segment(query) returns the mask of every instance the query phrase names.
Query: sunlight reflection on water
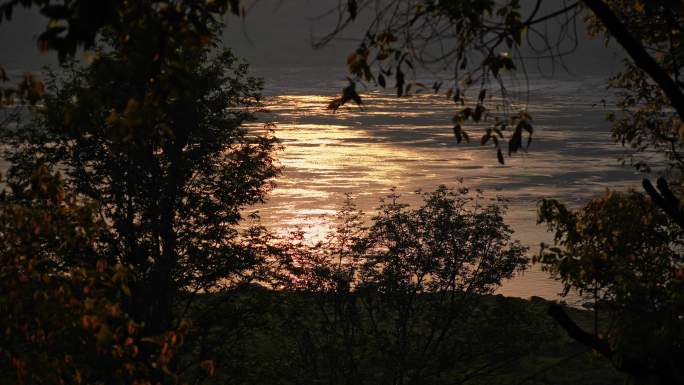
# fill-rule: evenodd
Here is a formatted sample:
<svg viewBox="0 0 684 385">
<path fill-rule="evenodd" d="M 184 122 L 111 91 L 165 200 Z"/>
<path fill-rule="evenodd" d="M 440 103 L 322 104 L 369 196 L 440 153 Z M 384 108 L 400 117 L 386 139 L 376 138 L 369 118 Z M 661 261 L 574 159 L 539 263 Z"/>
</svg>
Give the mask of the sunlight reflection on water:
<svg viewBox="0 0 684 385">
<path fill-rule="evenodd" d="M 379 199 L 393 186 L 411 203 L 417 203 L 413 191 L 434 189 L 439 184 L 455 187 L 461 177 L 468 188 L 482 188 L 488 196 L 501 195 L 510 201 L 506 219 L 516 232 L 514 236 L 530 247 L 530 253 L 537 253 L 539 242 L 551 242 L 551 236 L 536 224 L 536 203 L 543 198 L 557 198 L 576 206 L 609 188 L 637 188 L 641 176 L 628 167 L 621 167 L 616 158 L 625 151 L 611 142 L 608 124 L 602 119 L 607 110 L 598 102 L 606 95 L 596 91 L 604 79 L 591 78 L 578 81 L 536 80 L 528 109 L 534 118 L 535 135 L 531 151 L 508 158 L 505 166 L 498 165 L 493 148 L 479 146 L 480 127 L 465 127 L 473 139 L 470 144 L 457 145 L 451 132 L 450 119 L 455 110 L 454 105 L 438 96 L 424 95 L 399 99 L 388 93 L 374 92 L 365 95 L 364 107 L 346 106 L 336 113 L 324 109 L 337 88 L 320 86 L 294 87 L 294 92 L 268 98 L 270 113 L 262 118 L 277 123 L 276 133 L 285 147 L 279 158 L 284 170 L 269 201 L 259 209 L 263 222 L 283 232 L 297 225 L 304 225 L 312 238 L 322 238 L 329 229 L 328 219 L 343 200 L 345 193 L 351 193 L 362 210 L 372 213 Z M 556 298 L 561 286 L 535 267 L 526 273 L 507 282 L 500 290 L 502 294 L 522 297 L 537 296 Z"/>
</svg>

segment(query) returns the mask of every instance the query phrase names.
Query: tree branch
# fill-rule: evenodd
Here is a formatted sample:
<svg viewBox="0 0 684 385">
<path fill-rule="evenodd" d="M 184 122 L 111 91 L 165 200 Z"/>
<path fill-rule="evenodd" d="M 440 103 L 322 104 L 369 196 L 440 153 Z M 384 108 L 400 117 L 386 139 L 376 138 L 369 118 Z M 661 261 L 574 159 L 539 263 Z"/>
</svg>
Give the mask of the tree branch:
<svg viewBox="0 0 684 385">
<path fill-rule="evenodd" d="M 641 42 L 636 39 L 608 6 L 602 0 L 583 0 L 587 7 L 590 8 L 610 33 L 626 51 L 637 66 L 646 72 L 658 85 L 670 100 L 672 106 L 677 112 L 680 118 L 684 120 L 684 95 L 676 84 L 667 73 L 648 53 Z"/>
<path fill-rule="evenodd" d="M 553 304 L 549 307 L 548 313 L 568 334 L 569 336 L 583 345 L 592 349 L 609 359 L 612 357 L 613 353 L 608 342 L 605 340 L 600 338 L 596 335 L 587 332 L 581 329 L 568 315 L 561 305 Z"/>
<path fill-rule="evenodd" d="M 669 188 L 668 184 L 663 178 L 659 178 L 657 182 L 658 191 L 648 179 L 644 179 L 642 183 L 643 187 L 657 205 L 673 220 L 684 230 L 684 210 L 681 208 L 679 199 L 676 198 Z"/>
<path fill-rule="evenodd" d="M 523 25 L 525 26 L 529 26 L 540 23 L 566 13 L 578 7 L 579 3 L 576 2 L 564 8 L 533 20 L 533 17 L 537 14 L 540 3 L 537 3 L 536 7 L 532 14 L 528 19 Z"/>
</svg>

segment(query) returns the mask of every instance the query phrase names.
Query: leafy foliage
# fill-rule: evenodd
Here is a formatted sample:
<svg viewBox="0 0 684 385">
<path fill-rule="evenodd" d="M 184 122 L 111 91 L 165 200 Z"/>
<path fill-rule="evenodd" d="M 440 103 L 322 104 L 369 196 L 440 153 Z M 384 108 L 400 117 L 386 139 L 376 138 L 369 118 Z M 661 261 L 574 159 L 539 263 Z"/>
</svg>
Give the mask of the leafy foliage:
<svg viewBox="0 0 684 385">
<path fill-rule="evenodd" d="M 619 91 L 618 113 L 609 113 L 614 140 L 635 150 L 631 159 L 639 170 L 649 171 L 654 166 L 670 175 L 680 186 L 683 166 L 681 151 L 684 111 L 684 95 L 681 81 L 684 5 L 676 1 L 648 2 L 637 0 L 587 0 L 560 6 L 558 11 L 537 17 L 542 2 L 537 0 L 528 18 L 522 18 L 518 1 L 417 1 L 386 2 L 354 1 L 354 9 L 322 43 L 326 43 L 358 16 L 358 10 L 367 7 L 375 14 L 353 60 L 348 60 L 350 72 L 369 82 L 375 80 L 372 70 L 375 66 L 384 77 L 377 82 L 384 87 L 387 71 L 394 71 L 399 96 L 405 94 L 407 89 L 403 66 L 413 69 L 414 62 L 428 68 L 436 63 L 454 69 L 453 88 L 446 94 L 462 107 L 454 119 L 454 133 L 457 143 L 467 139 L 462 122 L 471 117 L 476 121 L 489 115 L 483 101 L 488 77 L 500 82 L 500 70 L 516 70 L 517 62 L 499 47 L 504 45 L 515 54 L 525 39 L 531 45 L 530 35 L 539 36 L 545 44 L 533 51 L 541 55 L 562 56 L 561 44 L 551 45 L 547 32 L 534 31 L 535 24 L 556 18 L 569 26 L 583 8 L 589 10 L 584 19 L 593 35 L 605 33 L 607 40 L 615 40 L 629 55 L 625 69 L 611 78 L 609 85 Z M 550 312 L 572 336 L 609 358 L 622 370 L 647 383 L 680 383 L 684 380 L 673 359 L 682 355 L 681 295 L 682 265 L 680 231 L 670 220 L 681 220 L 680 208 L 668 206 L 670 218 L 640 194 L 617 195 L 590 203 L 584 210 L 574 213 L 558 202 L 545 200 L 540 209 L 540 220 L 549 223 L 559 247 L 544 250 L 540 259 L 551 272 L 562 279 L 568 290 L 590 291 L 615 319 L 616 328 L 604 336 L 584 332 L 556 306 Z M 515 129 L 509 140 L 509 155 L 521 148 L 523 131 L 533 132 L 529 120 L 522 117 L 509 125 Z M 481 144 L 495 143 L 498 162 L 505 162 L 499 143 L 502 138 L 499 117 L 482 138 Z M 480 82 L 480 96 L 467 106 L 462 94 L 467 87 Z M 477 68 L 480 75 L 476 80 L 471 68 Z M 501 85 L 502 99 L 506 100 L 505 86 Z M 433 89 L 438 92 L 442 83 L 436 82 Z"/>
<path fill-rule="evenodd" d="M 673 80 L 680 93 L 675 99 L 663 90 L 661 85 L 652 81 L 651 75 L 633 61 L 626 61 L 624 69 L 610 79 L 609 86 L 618 91 L 619 99 L 617 103 L 620 113 L 610 113 L 607 118 L 613 123 L 612 134 L 616 141 L 633 149 L 634 153 L 629 158 L 638 169 L 648 172 L 655 166 L 660 170 L 664 165 L 665 170 L 674 172 L 673 178 L 681 177 L 684 166 L 682 159 L 681 139 L 683 134 L 680 111 L 672 108 L 684 100 L 681 94 L 681 79 L 682 66 L 681 53 L 684 46 L 684 9 L 681 5 L 667 2 L 646 5 L 641 1 L 612 0 L 605 2 L 635 38 L 641 43 L 664 74 Z M 605 34 L 606 40 L 610 40 L 611 36 L 595 16 L 586 18 L 593 35 Z M 653 150 L 659 155 L 654 158 Z"/>
<path fill-rule="evenodd" d="M 239 274 L 254 264 L 251 254 L 240 246 L 235 226 L 241 217 L 240 208 L 261 200 L 270 187 L 266 181 L 277 173 L 271 155 L 275 142 L 271 136 L 249 135 L 240 123 L 253 118 L 249 109 L 258 107 L 259 81 L 245 77 L 246 68 L 227 52 L 211 57 L 209 51 L 203 49 L 185 54 L 185 69 L 193 69 L 175 82 L 173 93 L 162 99 L 152 83 L 144 93 L 148 96 L 142 102 L 135 98 L 146 85 L 138 83 L 135 66 L 117 53 L 103 54 L 98 62 L 85 69 L 70 67 L 70 75 L 62 81 L 52 75 L 41 117 L 20 130 L 5 130 L 3 140 L 8 145 L 7 158 L 13 163 L 8 180 L 11 186 L 25 186 L 36 159 L 66 171 L 68 189 L 101 203 L 101 213 L 111 225 L 107 227 L 107 245 L 100 252 L 108 261 L 120 261 L 135 268 L 140 293 L 133 306 L 149 327 L 161 327 L 170 323 L 174 292 L 181 290 L 205 290 L 230 283 L 231 274 Z M 117 106 L 125 106 L 123 114 L 117 112 Z"/>
<path fill-rule="evenodd" d="M 0 7 L 4 19 L 9 19 L 15 6 L 38 6 L 50 20 L 39 40 L 41 49 L 58 51 L 63 75 L 48 75 L 47 86 L 35 81 L 36 98 L 20 89 L 5 91 L 5 97 L 31 96 L 33 122 L 18 126 L 0 125 L 4 157 L 12 163 L 7 184 L 12 188 L 8 199 L 17 202 L 31 202 L 26 193 L 37 165 L 65 172 L 64 189 L 77 200 L 97 202 L 96 212 L 99 220 L 97 247 L 92 250 L 93 258 L 108 266 L 124 266 L 129 278 L 120 312 L 136 327 L 135 333 L 149 345 L 155 338 L 161 345 L 164 363 L 154 363 L 156 370 L 165 372 L 177 370 L 178 362 L 170 362 L 178 337 L 169 334 L 183 322 L 183 306 L 193 301 L 196 293 L 226 289 L 255 273 L 258 257 L 239 235 L 238 225 L 244 207 L 262 200 L 278 170 L 271 155 L 278 145 L 267 128 L 261 134 L 248 132 L 241 124 L 253 120 L 253 112 L 260 108 L 260 81 L 246 75 L 247 67 L 217 45 L 225 12 L 244 13 L 238 1 L 133 1 L 96 3 L 84 1 L 22 1 L 5 1 Z M 201 352 L 184 362 L 183 369 L 194 368 L 211 375 L 214 371 L 212 360 Z M 91 50 L 85 67 L 69 61 L 79 47 Z M 98 301 L 106 302 L 118 298 L 118 291 L 99 290 L 93 294 Z M 140 357 L 154 357 L 154 347 L 141 345 Z M 50 328 L 57 329 L 70 319 L 56 319 Z M 74 355 L 73 367 L 90 357 Z M 197 345 L 191 344 L 185 350 L 194 354 Z M 115 327 L 101 320 L 96 327 Z M 108 373 L 107 368 L 99 368 L 92 373 Z M 151 382 L 163 381 L 161 376 L 150 377 Z M 102 348 L 114 348 L 109 339 Z M 105 357 L 102 366 L 111 360 Z"/>
<path fill-rule="evenodd" d="M 177 65 L 182 58 L 177 56 L 179 48 L 210 47 L 220 33 L 223 16 L 228 12 L 244 16 L 245 12 L 239 0 L 222 0 L 203 2 L 189 0 L 171 1 L 161 0 L 127 1 L 109 0 L 96 2 L 85 0 L 7 0 L 0 2 L 0 23 L 10 21 L 16 8 L 20 6 L 28 8 L 35 7 L 47 18 L 45 30 L 38 37 L 38 45 L 41 51 L 55 51 L 61 64 L 74 57 L 79 48 L 90 50 L 95 48 L 99 39 L 108 36 L 108 45 L 118 48 L 119 54 L 131 63 L 141 84 L 152 81 L 160 88 L 171 85 L 165 80 L 183 78 L 182 65 Z M 41 98 L 44 88 L 43 82 L 29 73 L 15 85 L 7 85 L 9 80 L 0 62 L 0 107 L 17 103 L 34 105 Z M 16 119 L 16 114 L 0 121 L 1 128 Z M 98 61 L 97 55 L 88 55 L 88 61 Z M 167 89 L 161 95 L 166 95 L 171 90 Z M 118 111 L 123 112 L 124 104 Z"/>
<path fill-rule="evenodd" d="M 43 50 L 55 50 L 62 62 L 75 54 L 79 46 L 89 50 L 95 46 L 100 32 L 109 31 L 121 42 L 129 44 L 128 48 L 148 43 L 159 48 L 157 54 L 162 55 L 166 53 L 164 48 L 204 42 L 213 36 L 217 22 L 229 11 L 236 15 L 240 14 L 241 9 L 239 0 L 219 0 L 210 2 L 153 0 L 137 1 L 119 1 L 111 0 L 95 2 L 84 0 L 8 0 L 0 4 L 0 22 L 11 20 L 16 6 L 37 7 L 48 20 L 45 31 L 38 37 L 39 47 Z M 144 29 L 150 32 L 146 37 L 141 33 Z"/>
<path fill-rule="evenodd" d="M 540 221 L 546 223 L 555 234 L 557 247 L 543 249 L 539 260 L 550 272 L 564 283 L 567 293 L 571 288 L 593 295 L 599 311 L 608 313 L 612 320 L 612 327 L 599 339 L 607 341 L 610 348 L 602 352 L 618 367 L 641 381 L 654 380 L 658 383 L 680 383 L 684 376 L 677 362 L 684 352 L 684 313 L 684 258 L 681 253 L 683 242 L 680 228 L 654 206 L 649 198 L 635 192 L 625 194 L 610 192 L 606 196 L 594 200 L 580 210 L 573 211 L 556 201 L 543 201 L 540 207 Z"/>
<path fill-rule="evenodd" d="M 142 327 L 124 311 L 131 298 L 130 288 L 136 278 L 128 267 L 101 259 L 99 255 L 105 224 L 97 217 L 97 205 L 78 202 L 63 189 L 63 182 L 58 174 L 50 174 L 45 166 L 36 169 L 27 188 L 14 194 L 17 200 L 6 197 L 0 203 L 0 268 L 0 311 L 3 315 L 0 326 L 3 331 L 0 340 L 0 382 L 28 384 L 91 383 L 175 382 L 175 377 L 169 365 L 176 349 L 181 343 L 185 326 L 154 336 L 141 334 Z"/>
<path fill-rule="evenodd" d="M 241 208 L 262 200 L 276 171 L 271 155 L 276 143 L 269 135 L 250 135 L 240 125 L 253 117 L 248 110 L 258 108 L 258 85 L 228 53 L 211 58 L 224 12 L 243 13 L 239 1 L 149 1 L 9 0 L 0 4 L 0 22 L 10 18 L 16 6 L 37 6 L 50 20 L 39 39 L 41 50 L 56 50 L 69 75 L 64 79 L 53 76 L 46 87 L 28 74 L 17 87 L 3 88 L 0 105 L 37 104 L 42 117 L 18 131 L 0 122 L 3 143 L 14 166 L 9 181 L 12 191 L 0 207 L 0 236 L 10 247 L 0 252 L 3 282 L 0 309 L 11 316 L 0 324 L 6 331 L 0 353 L 0 369 L 24 382 L 99 382 L 103 372 L 114 382 L 173 380 L 171 359 L 178 343 L 176 308 L 195 293 L 230 287 L 261 272 L 261 255 L 279 251 L 277 283 L 287 290 L 316 292 L 319 313 L 313 320 L 291 313 L 285 320 L 299 325 L 297 339 L 309 380 L 369 379 L 381 382 L 465 382 L 492 364 L 531 347 L 510 325 L 481 325 L 474 321 L 503 315 L 476 303 L 473 295 L 488 293 L 525 263 L 522 247 L 512 241 L 497 206 L 468 208 L 464 193 L 441 189 L 425 196 L 425 205 L 412 211 L 390 196 L 368 229 L 350 206 L 342 212 L 343 224 L 331 238 L 313 248 L 301 242 L 290 245 L 254 244 L 263 234 L 254 229 L 245 240 L 237 231 Z M 615 319 L 615 327 L 597 340 L 609 342 L 608 355 L 618 367 L 642 379 L 683 382 L 675 359 L 681 356 L 682 263 L 680 233 L 641 196 L 609 196 L 574 214 L 555 201 L 543 203 L 542 218 L 554 227 L 560 248 L 547 249 L 540 260 L 568 286 L 591 292 Z M 455 71 L 446 96 L 457 104 L 453 129 L 457 142 L 470 139 L 463 125 L 494 120 L 479 143 L 495 145 L 499 162 L 504 163 L 502 134 L 510 128 L 509 156 L 522 148 L 525 132 L 528 146 L 534 129 L 527 113 L 507 114 L 514 104 L 503 83 L 503 74 L 518 69 L 518 49 L 538 24 L 561 15 L 570 25 L 580 5 L 573 3 L 545 16 L 537 16 L 541 0 L 525 18 L 518 0 L 380 1 L 372 27 L 347 62 L 352 75 L 385 88 L 392 77 L 399 97 L 430 88 L 437 93 L 443 88 L 440 80 L 430 87 L 407 80 L 415 65 L 444 63 Z M 637 0 L 586 1 L 587 6 L 604 5 L 634 34 L 644 53 L 613 79 L 612 85 L 623 90 L 620 117 L 613 117 L 615 138 L 644 152 L 654 148 L 666 154 L 670 168 L 680 169 L 681 114 L 680 67 L 682 5 L 668 2 L 648 6 Z M 204 342 L 216 329 L 192 330 L 202 341 L 191 348 L 202 360 L 198 368 L 212 375 L 215 369 Z M 100 37 L 108 49 L 96 50 L 88 67 L 81 69 L 66 60 L 80 48 L 93 49 Z M 372 1 L 348 0 L 344 10 L 348 15 L 331 36 L 357 17 Z M 515 346 L 478 344 L 486 332 L 506 334 Z M 361 100 L 352 81 L 330 108 Z M 493 108 L 491 83 L 500 86 L 502 116 Z M 617 31 L 598 14 L 589 25 Z M 541 52 L 561 53 L 545 37 Z M 208 324 L 219 319 L 209 306 L 204 311 Z M 58 168 L 68 175 L 64 183 L 50 173 Z M 665 85 L 655 72 L 675 84 L 675 93 Z M 656 70 L 642 63 L 654 59 Z M 468 94 L 478 85 L 477 97 Z M 9 80 L 0 69 L 0 81 Z"/>
<path fill-rule="evenodd" d="M 368 19 L 366 32 L 357 49 L 347 57 L 348 71 L 359 80 L 376 84 L 383 88 L 388 87 L 388 79 L 394 79 L 394 86 L 399 97 L 430 90 L 436 94 L 443 91 L 447 99 L 455 102 L 454 127 L 455 140 L 459 143 L 470 138 L 464 128 L 466 119 L 472 119 L 474 125 L 486 122 L 487 129 L 480 142 L 484 144 L 492 143 L 500 163 L 504 163 L 502 134 L 510 129 L 508 156 L 523 148 L 519 123 L 532 137 L 531 119 L 520 119 L 528 115 L 524 106 L 508 91 L 507 86 L 516 71 L 526 72 L 521 48 L 526 47 L 552 61 L 572 51 L 562 32 L 556 40 L 542 29 L 546 21 L 556 19 L 563 25 L 562 31 L 573 29 L 579 3 L 560 4 L 550 13 L 540 15 L 541 0 L 525 12 L 519 1 L 462 0 L 444 1 L 422 0 L 380 1 L 349 1 L 346 7 L 341 5 L 339 22 L 330 33 L 319 40 L 316 45 L 326 45 L 355 21 L 360 13 L 365 13 L 364 20 Z M 452 73 L 446 80 L 437 79 L 432 85 L 409 81 L 409 73 L 417 71 L 418 67 L 436 73 Z M 350 99 L 342 97 L 335 101 L 345 101 Z"/>
<path fill-rule="evenodd" d="M 529 334 L 492 322 L 485 325 L 475 319 L 506 319 L 510 313 L 498 306 L 488 307 L 479 300 L 479 296 L 490 293 L 515 272 L 526 267 L 525 248 L 510 239 L 511 231 L 503 222 L 501 206 L 493 204 L 481 207 L 465 188 L 454 191 L 442 186 L 435 191 L 421 195 L 424 201 L 419 208 L 411 209 L 393 193 L 381 201 L 378 214 L 366 228 L 363 215 L 348 200 L 339 213 L 337 228 L 324 242 L 311 246 L 297 233 L 284 245 L 275 266 L 276 286 L 303 300 L 289 304 L 288 317 L 300 345 L 301 368 L 308 381 L 391 383 L 436 383 L 463 382 L 495 372 L 499 364 L 504 366 L 529 352 L 533 338 L 541 338 L 542 332 Z M 494 330 L 507 337 L 494 340 L 483 337 Z M 297 311 L 301 306 L 316 309 L 316 314 Z M 312 306 L 307 297 L 316 301 Z"/>
</svg>

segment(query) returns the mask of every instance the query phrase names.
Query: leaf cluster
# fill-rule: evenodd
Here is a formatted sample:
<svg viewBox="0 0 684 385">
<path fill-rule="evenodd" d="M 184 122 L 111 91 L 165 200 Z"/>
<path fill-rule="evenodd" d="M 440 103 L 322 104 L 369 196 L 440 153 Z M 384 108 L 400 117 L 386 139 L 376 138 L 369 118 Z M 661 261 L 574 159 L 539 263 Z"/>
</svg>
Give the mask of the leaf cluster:
<svg viewBox="0 0 684 385">
<path fill-rule="evenodd" d="M 509 120 L 509 110 L 520 109 L 511 116 L 526 114 L 525 107 L 520 108 L 507 86 L 513 79 L 512 75 L 519 70 L 525 75 L 525 59 L 520 50 L 524 45 L 552 61 L 568 53 L 560 48 L 570 36 L 579 4 L 564 4 L 555 11 L 539 16 L 541 2 L 537 1 L 528 14 L 517 0 L 500 2 L 476 0 L 433 1 L 428 0 L 381 1 L 352 1 L 339 9 L 347 11 L 332 32 L 320 39 L 317 45 L 326 45 L 357 19 L 363 11 L 371 19 L 356 51 L 347 56 L 348 71 L 359 80 L 376 84 L 383 88 L 389 87 L 389 79 L 394 79 L 394 87 L 399 97 L 430 90 L 437 94 L 442 90 L 448 100 L 453 100 L 456 105 L 470 104 L 472 110 L 458 108 L 454 116 L 454 134 L 458 144 L 470 137 L 462 128 L 462 122 L 471 116 L 476 123 L 484 119 L 488 110 L 501 112 L 504 120 Z M 496 124 L 482 138 L 488 143 L 492 130 L 501 131 L 511 128 L 508 156 L 522 148 L 521 132 L 516 125 Z M 451 86 L 445 87 L 445 80 L 437 80 L 431 85 L 409 81 L 409 74 L 419 68 L 433 71 L 436 77 L 443 77 L 445 72 L 453 75 L 446 80 Z M 556 42 L 544 32 L 536 29 L 555 18 L 559 19 L 563 26 Z M 499 162 L 504 164 L 504 155 L 497 141 L 504 137 L 499 135 L 494 145 Z M 528 122 L 521 127 L 531 133 L 531 126 Z M 494 91 L 500 91 L 500 97 L 492 98 Z M 534 39 L 540 39 L 543 43 L 538 47 Z M 488 91 L 491 97 L 485 101 L 484 96 Z"/>
<path fill-rule="evenodd" d="M 478 203 L 485 198 L 471 195 L 465 187 L 455 191 L 442 186 L 432 192 L 420 194 L 423 204 L 412 209 L 393 192 L 381 201 L 377 213 L 369 222 L 349 198 L 338 214 L 334 231 L 321 243 L 314 245 L 305 243 L 302 232 L 295 232 L 290 239 L 281 244 L 273 262 L 274 279 L 270 284 L 296 298 L 303 298 L 302 306 L 313 306 L 302 297 L 314 298 L 316 313 L 299 314 L 297 300 L 286 305 L 297 339 L 304 347 L 300 352 L 304 376 L 312 381 L 331 381 L 336 384 L 345 379 L 375 383 L 464 381 L 495 371 L 494 362 L 506 365 L 529 349 L 514 330 L 497 329 L 499 333 L 511 333 L 509 338 L 498 340 L 484 337 L 490 330 L 474 320 L 495 319 L 496 308 L 485 307 L 478 297 L 492 292 L 505 279 L 526 266 L 525 248 L 510 238 L 511 230 L 503 222 L 503 209 L 496 203 L 484 205 Z"/>
<path fill-rule="evenodd" d="M 172 383 L 176 380 L 169 365 L 176 349 L 182 344 L 183 327 L 157 336 L 144 336 L 142 325 L 131 318 L 125 311 L 131 295 L 130 287 L 135 277 L 128 267 L 99 258 L 104 224 L 98 217 L 95 204 L 79 202 L 64 190 L 64 182 L 58 174 L 51 174 L 45 166 L 35 169 L 29 186 L 10 201 L 6 196 L 0 204 L 0 241 L 3 245 L 0 255 L 0 310 L 3 315 L 0 326 L 3 331 L 0 341 L 0 383 L 45 384 L 73 383 L 78 384 L 99 382 L 108 384 L 139 383 Z"/>
<path fill-rule="evenodd" d="M 609 357 L 617 367 L 625 371 L 640 370 L 631 374 L 637 377 L 658 379 L 664 383 L 680 381 L 684 375 L 674 362 L 682 355 L 683 337 L 684 271 L 683 244 L 681 230 L 669 217 L 656 208 L 649 198 L 637 192 L 623 193 L 608 192 L 605 196 L 594 200 L 579 210 L 570 210 L 557 201 L 547 200 L 540 203 L 538 220 L 548 225 L 555 235 L 556 247 L 544 246 L 537 261 L 564 283 L 566 293 L 573 288 L 584 294 L 593 294 L 598 311 L 606 312 L 612 319 L 611 328 L 602 336 L 610 345 Z"/>
<path fill-rule="evenodd" d="M 0 22 L 11 20 L 15 9 L 19 6 L 27 8 L 36 7 L 48 20 L 45 30 L 38 36 L 38 43 L 41 50 L 55 50 L 62 62 L 75 55 L 78 48 L 90 49 L 96 46 L 100 32 L 107 31 L 117 38 L 117 42 L 131 46 L 152 39 L 157 40 L 160 56 L 166 52 L 165 46 L 172 47 L 184 44 L 205 43 L 213 38 L 216 32 L 216 27 L 225 13 L 230 12 L 238 16 L 241 12 L 240 0 L 219 0 L 199 3 L 194 1 L 178 0 L 115 1 L 111 0 L 94 2 L 85 0 L 9 0 L 0 4 Z M 146 39 L 141 39 L 143 30 L 150 32 Z"/>
</svg>

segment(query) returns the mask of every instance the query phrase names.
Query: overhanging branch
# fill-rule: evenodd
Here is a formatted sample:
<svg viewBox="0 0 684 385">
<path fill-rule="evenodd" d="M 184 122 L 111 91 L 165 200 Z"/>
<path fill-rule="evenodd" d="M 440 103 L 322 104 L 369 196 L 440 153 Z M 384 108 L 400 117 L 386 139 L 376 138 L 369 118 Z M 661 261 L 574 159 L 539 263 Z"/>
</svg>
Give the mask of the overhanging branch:
<svg viewBox="0 0 684 385">
<path fill-rule="evenodd" d="M 580 328 L 568 315 L 564 310 L 562 306 L 554 304 L 549 307 L 548 314 L 567 332 L 570 337 L 585 346 L 591 348 L 605 357 L 610 359 L 613 354 L 608 341 L 604 340 L 593 334 L 587 332 Z"/>
<path fill-rule="evenodd" d="M 669 75 L 648 53 L 641 42 L 636 39 L 608 6 L 602 0 L 584 0 L 585 4 L 598 18 L 620 45 L 624 48 L 636 65 L 647 73 L 658 85 L 666 95 L 682 120 L 684 120 L 684 95 L 677 85 Z"/>
</svg>

